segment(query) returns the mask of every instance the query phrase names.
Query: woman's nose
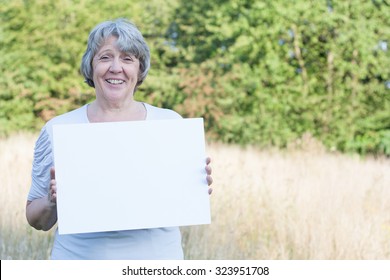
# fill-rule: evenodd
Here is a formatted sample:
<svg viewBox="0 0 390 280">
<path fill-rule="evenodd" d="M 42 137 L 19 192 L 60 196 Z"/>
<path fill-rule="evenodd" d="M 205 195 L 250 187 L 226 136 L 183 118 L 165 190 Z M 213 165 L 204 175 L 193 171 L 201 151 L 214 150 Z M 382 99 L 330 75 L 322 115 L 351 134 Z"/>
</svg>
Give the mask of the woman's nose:
<svg viewBox="0 0 390 280">
<path fill-rule="evenodd" d="M 116 58 L 112 60 L 109 70 L 110 72 L 117 73 L 122 71 L 122 65 L 120 59 Z"/>
</svg>

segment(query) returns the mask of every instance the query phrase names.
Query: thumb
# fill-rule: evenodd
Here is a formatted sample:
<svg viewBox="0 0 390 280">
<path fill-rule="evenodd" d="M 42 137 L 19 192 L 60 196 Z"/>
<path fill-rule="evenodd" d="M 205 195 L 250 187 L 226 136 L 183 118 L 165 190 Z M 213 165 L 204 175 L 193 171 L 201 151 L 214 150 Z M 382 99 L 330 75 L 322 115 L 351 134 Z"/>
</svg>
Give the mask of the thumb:
<svg viewBox="0 0 390 280">
<path fill-rule="evenodd" d="M 50 172 L 50 179 L 55 179 L 55 168 L 53 167 L 51 167 Z"/>
</svg>

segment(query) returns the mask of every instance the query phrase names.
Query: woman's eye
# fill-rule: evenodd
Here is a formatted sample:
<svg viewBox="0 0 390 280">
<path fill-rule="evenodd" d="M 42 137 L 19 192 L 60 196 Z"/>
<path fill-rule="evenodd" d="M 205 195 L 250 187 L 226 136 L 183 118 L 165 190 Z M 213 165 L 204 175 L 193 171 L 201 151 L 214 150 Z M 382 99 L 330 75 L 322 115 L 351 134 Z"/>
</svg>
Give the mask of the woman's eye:
<svg viewBox="0 0 390 280">
<path fill-rule="evenodd" d="M 132 57 L 127 56 L 123 58 L 125 59 L 123 60 L 128 61 L 133 61 Z"/>
<path fill-rule="evenodd" d="M 98 59 L 101 60 L 107 60 L 110 58 L 107 56 L 102 56 Z"/>
</svg>

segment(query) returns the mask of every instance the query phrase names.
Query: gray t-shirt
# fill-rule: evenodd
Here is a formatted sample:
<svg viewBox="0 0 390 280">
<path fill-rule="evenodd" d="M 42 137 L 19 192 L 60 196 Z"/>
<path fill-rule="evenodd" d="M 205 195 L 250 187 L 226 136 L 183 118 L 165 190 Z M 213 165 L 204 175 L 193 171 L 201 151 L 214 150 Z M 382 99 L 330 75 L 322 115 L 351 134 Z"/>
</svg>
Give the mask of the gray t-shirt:
<svg viewBox="0 0 390 280">
<path fill-rule="evenodd" d="M 183 253 L 181 243 L 181 235 L 178 227 L 171 227 L 167 228 L 161 228 L 107 232 L 58 235 L 58 228 L 57 228 L 51 256 L 52 259 L 130 259 L 183 259 Z M 32 174 L 32 183 L 28 197 L 29 201 L 46 196 L 49 190 L 50 178 L 50 168 L 54 166 L 52 150 L 52 127 L 54 124 L 77 123 L 88 123 L 87 110 L 88 105 L 54 118 L 47 123 L 42 129 L 35 146 Z M 178 114 L 171 110 L 159 108 L 144 103 L 147 113 L 146 120 L 171 119 L 177 119 L 182 117 Z"/>
</svg>

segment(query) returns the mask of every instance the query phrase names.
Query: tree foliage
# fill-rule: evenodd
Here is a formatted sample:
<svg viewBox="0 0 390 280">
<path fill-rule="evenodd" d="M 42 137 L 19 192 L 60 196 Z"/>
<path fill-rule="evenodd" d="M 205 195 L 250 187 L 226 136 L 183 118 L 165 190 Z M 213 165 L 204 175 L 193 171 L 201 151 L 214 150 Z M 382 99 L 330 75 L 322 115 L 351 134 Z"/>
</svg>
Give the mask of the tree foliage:
<svg viewBox="0 0 390 280">
<path fill-rule="evenodd" d="M 88 33 L 93 26 L 103 20 L 119 17 L 128 17 L 139 26 L 152 50 L 152 66 L 149 76 L 136 93 L 138 98 L 156 105 L 172 108 L 189 117 L 204 117 L 208 135 L 220 141 L 247 144 L 284 146 L 308 132 L 331 148 L 362 153 L 382 153 L 390 155 L 390 34 L 389 3 L 385 0 L 330 1 L 242 0 L 191 1 L 177 0 L 124 1 L 120 3 L 105 1 L 76 0 L 72 1 L 37 0 L 33 1 L 4 1 L 0 8 L 0 134 L 6 134 L 19 129 L 36 129 L 53 116 L 79 106 L 94 98 L 93 89 L 86 86 L 78 72 L 81 57 L 84 52 Z"/>
<path fill-rule="evenodd" d="M 89 32 L 96 24 L 104 20 L 120 17 L 130 18 L 144 33 L 151 45 L 155 45 L 163 36 L 168 17 L 163 12 L 170 13 L 165 9 L 158 9 L 157 2 L 133 1 L 124 1 L 124 3 L 110 3 L 110 1 L 99 0 L 73 1 L 38 0 L 34 1 L 5 1 L 0 7 L 0 70 L 2 74 L 0 78 L 0 134 L 6 134 L 19 129 L 37 129 L 46 121 L 56 115 L 70 110 L 88 102 L 94 98 L 94 91 L 84 83 L 79 71 L 82 54 L 84 53 Z"/>
<path fill-rule="evenodd" d="M 210 113 L 208 130 L 215 131 L 219 138 L 229 142 L 270 144 L 282 146 L 308 132 L 324 142 L 327 146 L 346 151 L 389 153 L 390 111 L 389 65 L 390 61 L 388 46 L 390 35 L 389 4 L 385 1 L 272 1 L 230 0 L 204 1 L 182 1 L 172 28 L 177 35 L 174 42 L 180 47 L 181 55 L 188 79 L 183 78 L 184 92 L 199 101 L 205 100 L 205 111 Z M 206 91 L 198 88 L 191 82 L 193 76 L 209 80 L 205 83 L 211 88 Z"/>
</svg>

